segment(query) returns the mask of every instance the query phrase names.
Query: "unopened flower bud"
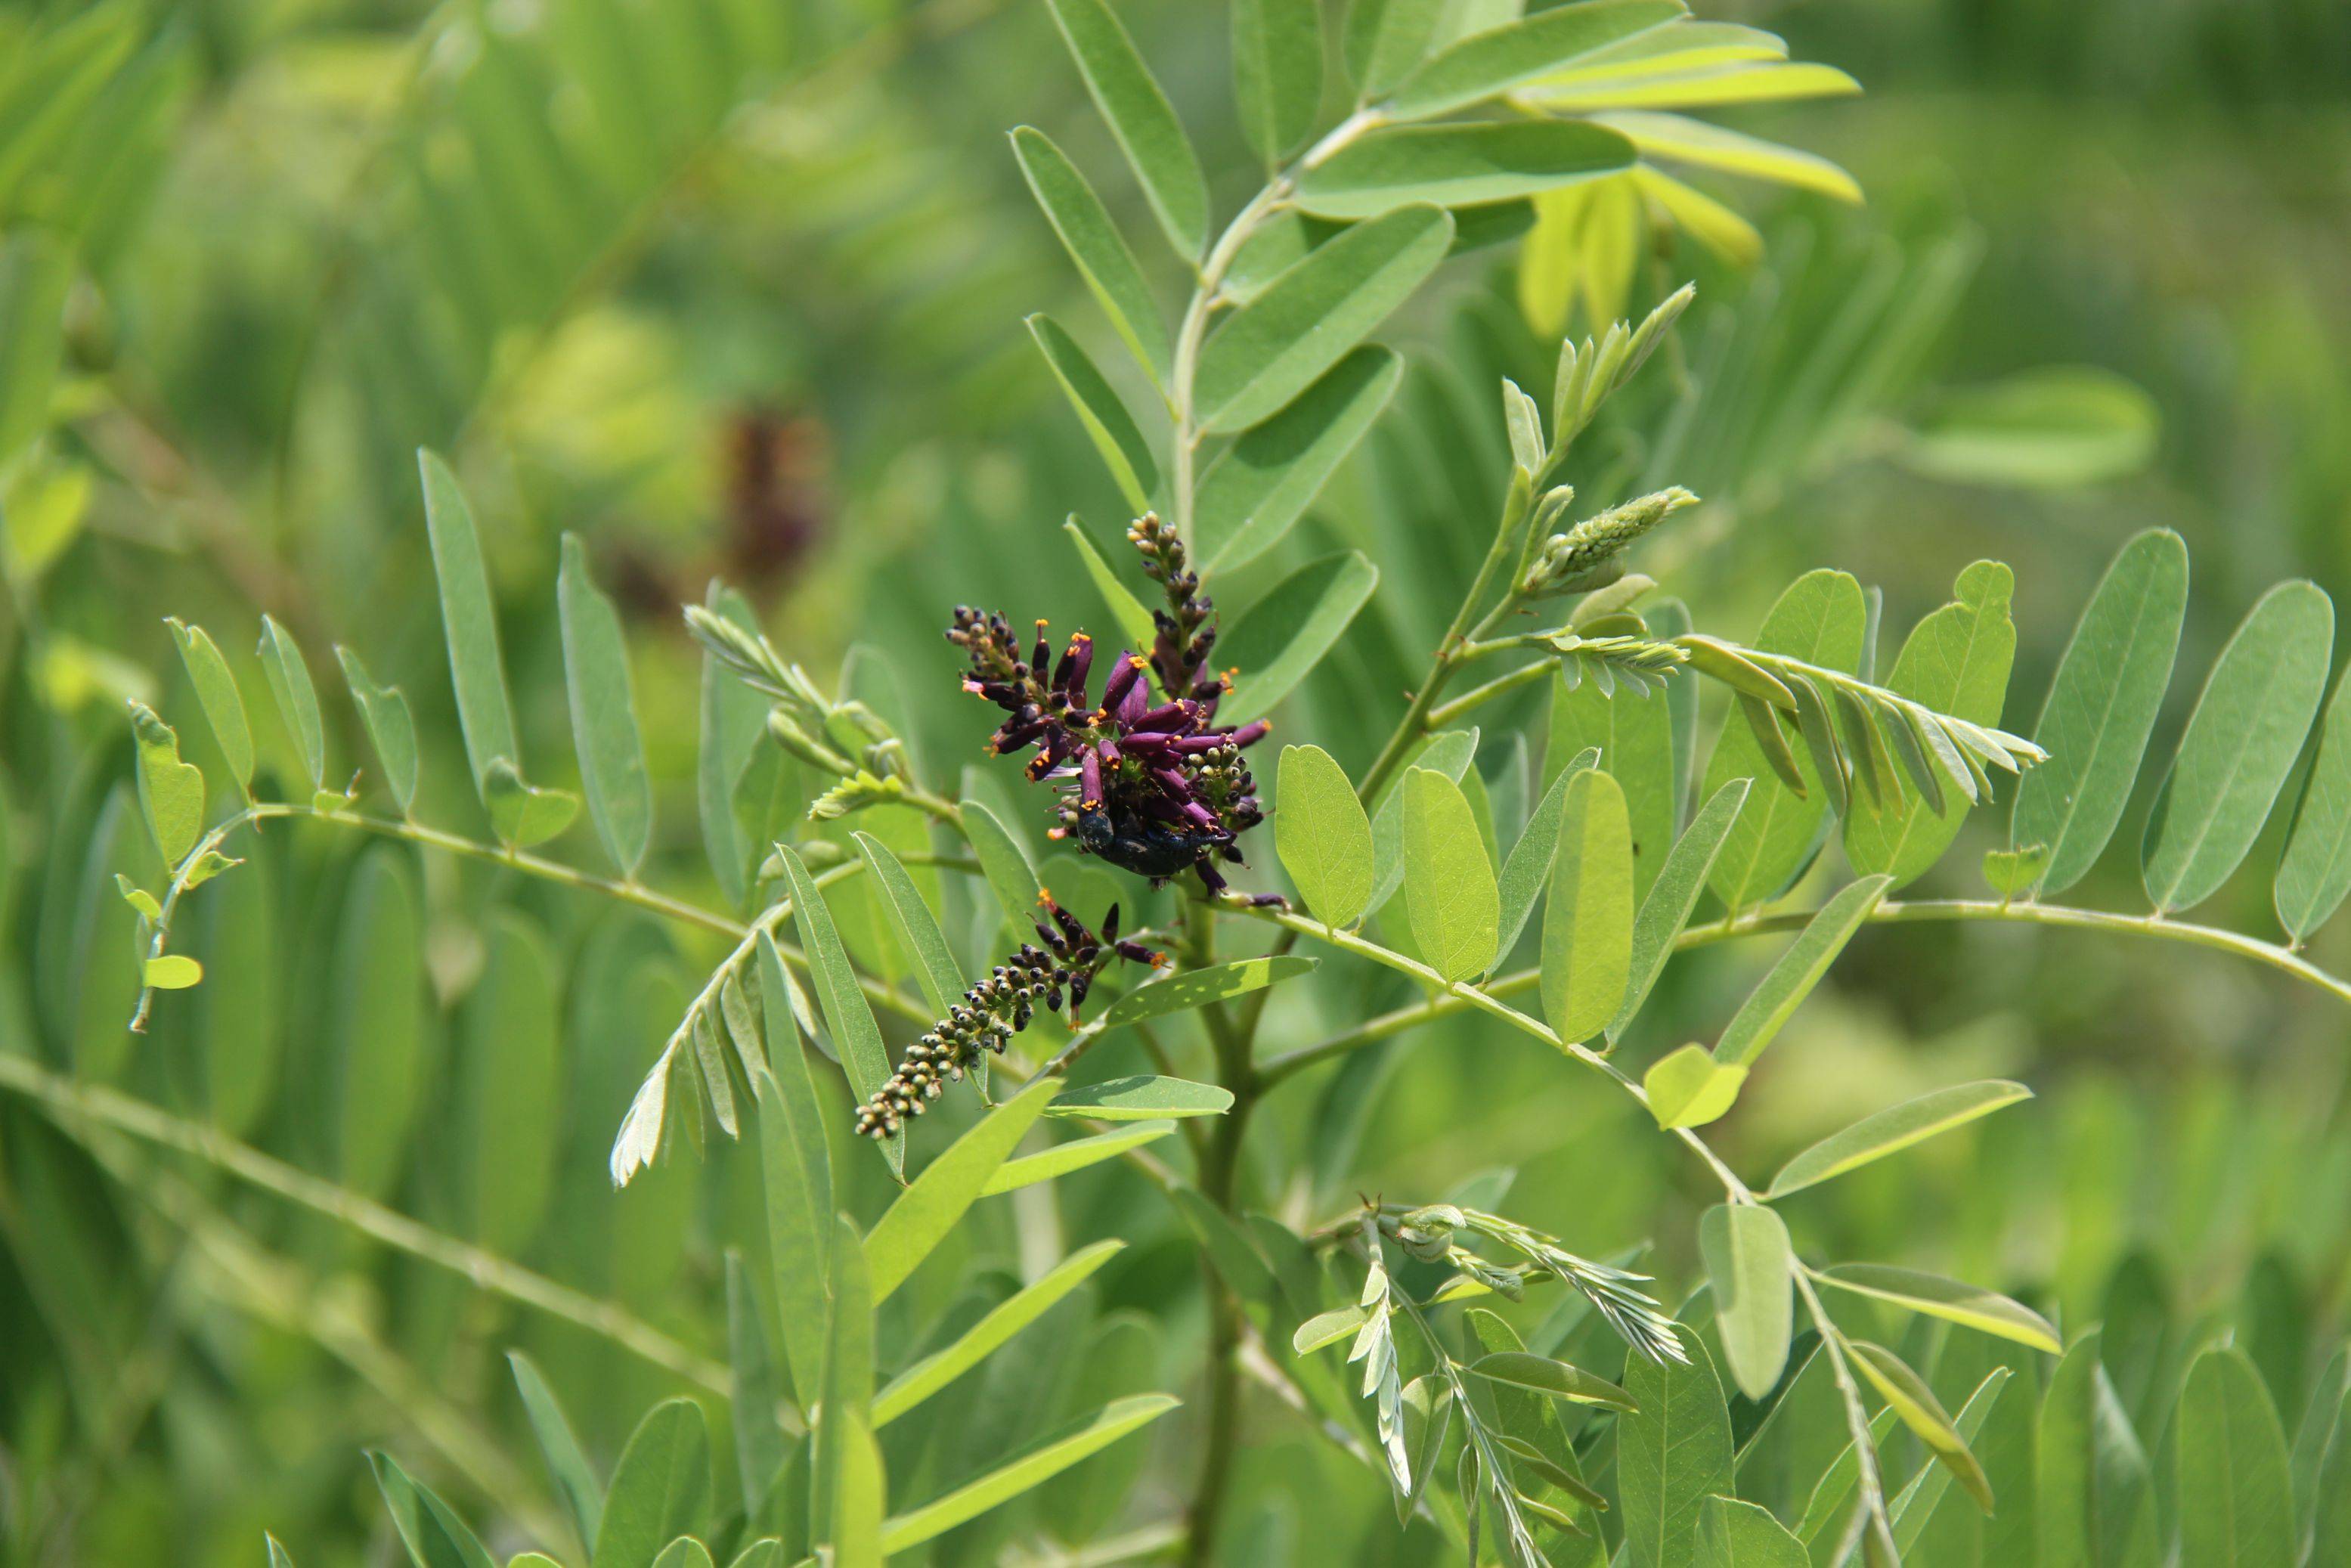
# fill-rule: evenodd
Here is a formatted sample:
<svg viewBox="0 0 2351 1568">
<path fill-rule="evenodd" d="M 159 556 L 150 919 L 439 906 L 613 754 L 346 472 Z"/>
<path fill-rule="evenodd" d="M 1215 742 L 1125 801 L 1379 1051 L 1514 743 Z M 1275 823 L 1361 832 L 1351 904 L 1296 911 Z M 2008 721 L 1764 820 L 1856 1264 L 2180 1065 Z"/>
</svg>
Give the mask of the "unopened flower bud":
<svg viewBox="0 0 2351 1568">
<path fill-rule="evenodd" d="M 1695 504 L 1698 497 L 1677 486 L 1604 510 L 1548 538 L 1520 590 L 1529 597 L 1545 597 L 1592 591 L 1621 577 L 1625 569 L 1618 558 L 1626 548 L 1677 510 Z"/>
</svg>

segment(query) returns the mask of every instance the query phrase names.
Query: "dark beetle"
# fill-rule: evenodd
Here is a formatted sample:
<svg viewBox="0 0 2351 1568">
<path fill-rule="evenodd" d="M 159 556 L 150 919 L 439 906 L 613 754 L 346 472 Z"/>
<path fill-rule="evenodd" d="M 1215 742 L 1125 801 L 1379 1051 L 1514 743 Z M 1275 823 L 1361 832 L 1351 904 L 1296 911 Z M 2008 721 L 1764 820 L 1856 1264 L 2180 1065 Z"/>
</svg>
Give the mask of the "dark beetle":
<svg viewBox="0 0 2351 1568">
<path fill-rule="evenodd" d="M 1201 862 L 1228 841 L 1228 835 L 1180 823 L 1145 821 L 1119 824 L 1099 805 L 1081 805 L 1078 815 L 1077 838 L 1088 852 L 1134 873 L 1157 880 L 1168 879 Z"/>
</svg>

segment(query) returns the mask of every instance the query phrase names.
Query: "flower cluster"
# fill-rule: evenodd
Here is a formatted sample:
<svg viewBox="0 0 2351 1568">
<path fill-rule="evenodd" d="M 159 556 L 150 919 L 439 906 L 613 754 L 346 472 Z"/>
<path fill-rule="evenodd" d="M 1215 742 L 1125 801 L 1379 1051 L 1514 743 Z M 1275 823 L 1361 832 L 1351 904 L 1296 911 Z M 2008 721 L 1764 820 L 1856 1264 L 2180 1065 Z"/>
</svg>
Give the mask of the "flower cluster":
<svg viewBox="0 0 2351 1568">
<path fill-rule="evenodd" d="M 1035 747 L 1027 770 L 1031 780 L 1058 779 L 1062 785 L 1053 837 L 1072 837 L 1081 850 L 1160 883 L 1192 868 L 1211 893 L 1226 886 L 1215 861 L 1241 862 L 1237 838 L 1264 816 L 1241 751 L 1269 732 L 1262 721 L 1226 729 L 1215 725 L 1215 712 L 1228 683 L 1207 665 L 1216 635 L 1213 604 L 1186 564 L 1183 543 L 1154 516 L 1146 515 L 1129 530 L 1148 574 L 1165 590 L 1167 608 L 1155 612 L 1155 636 L 1148 656 L 1123 650 L 1112 665 L 1097 706 L 1088 695 L 1094 644 L 1081 631 L 1055 656 L 1040 620 L 1031 646 L 1024 650 L 1005 616 L 958 607 L 946 636 L 969 656 L 964 687 L 1003 708 L 1008 716 L 988 742 L 991 754 Z"/>
<path fill-rule="evenodd" d="M 1047 1011 L 1059 1011 L 1066 1001 L 1072 1013 L 1081 1005 L 1097 973 L 1113 956 L 1156 967 L 1164 956 L 1139 942 L 1118 938 L 1119 910 L 1112 906 L 1099 936 L 1046 895 L 1040 896 L 1052 924 L 1034 922 L 1040 944 L 1027 943 L 967 992 L 951 1012 L 911 1047 L 893 1076 L 857 1112 L 857 1133 L 877 1138 L 892 1135 L 941 1093 L 946 1082 L 959 1081 L 986 1051 L 1000 1053 L 1013 1036 L 1029 1027 L 1040 1002 Z"/>
<path fill-rule="evenodd" d="M 1623 550 L 1673 513 L 1696 503 L 1698 497 L 1678 486 L 1637 497 L 1578 522 L 1564 532 L 1549 536 L 1520 586 L 1520 592 L 1530 599 L 1585 592 L 1607 586 L 1624 575 Z"/>
</svg>

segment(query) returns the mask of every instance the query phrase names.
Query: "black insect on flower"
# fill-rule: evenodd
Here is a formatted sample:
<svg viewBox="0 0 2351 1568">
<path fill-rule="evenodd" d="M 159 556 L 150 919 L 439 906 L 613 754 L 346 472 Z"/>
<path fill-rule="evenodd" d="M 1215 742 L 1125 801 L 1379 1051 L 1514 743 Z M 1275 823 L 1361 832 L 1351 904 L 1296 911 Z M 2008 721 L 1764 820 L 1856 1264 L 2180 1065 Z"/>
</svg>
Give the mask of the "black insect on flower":
<svg viewBox="0 0 2351 1568">
<path fill-rule="evenodd" d="M 1094 978 L 1113 956 L 1157 967 L 1165 956 L 1139 942 L 1118 937 L 1119 908 L 1111 907 L 1099 936 L 1044 894 L 1040 901 L 1050 919 L 1033 922 L 1039 942 L 1026 943 L 967 992 L 948 1014 L 911 1046 L 893 1076 L 856 1112 L 856 1132 L 877 1138 L 892 1135 L 941 1094 L 946 1083 L 961 1080 L 986 1051 L 1000 1054 L 1008 1041 L 1033 1021 L 1038 1007 L 1055 1013 L 1067 1005 L 1072 1025 Z"/>
<path fill-rule="evenodd" d="M 965 688 L 999 706 L 1008 716 L 988 743 L 994 755 L 1033 747 L 1028 777 L 1061 785 L 1054 837 L 1073 839 L 1080 849 L 1160 883 L 1191 868 L 1211 894 L 1227 886 L 1216 862 L 1242 862 L 1238 836 L 1264 819 L 1254 781 L 1241 753 L 1269 732 L 1265 722 L 1219 728 L 1214 717 L 1229 681 L 1207 664 L 1216 635 L 1213 601 L 1202 594 L 1180 538 L 1148 513 L 1129 532 L 1149 574 L 1165 591 L 1166 608 L 1154 612 L 1155 635 L 1147 654 L 1123 650 L 1109 668 L 1098 706 L 1088 694 L 1095 651 L 1091 638 L 1081 631 L 1055 655 L 1040 620 L 1032 644 L 1025 650 L 1004 616 L 960 607 L 946 635 L 970 658 Z"/>
</svg>

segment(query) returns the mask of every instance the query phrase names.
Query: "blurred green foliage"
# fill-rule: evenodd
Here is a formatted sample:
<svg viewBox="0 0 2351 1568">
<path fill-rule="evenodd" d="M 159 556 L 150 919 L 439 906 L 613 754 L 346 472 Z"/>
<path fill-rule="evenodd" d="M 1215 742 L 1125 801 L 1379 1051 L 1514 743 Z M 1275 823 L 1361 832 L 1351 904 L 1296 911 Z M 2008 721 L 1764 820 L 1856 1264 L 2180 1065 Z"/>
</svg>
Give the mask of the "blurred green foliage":
<svg viewBox="0 0 2351 1568">
<path fill-rule="evenodd" d="M 266 612 L 317 671 L 338 645 L 406 695 L 419 735 L 455 726 L 413 453 L 448 451 L 479 522 L 524 754 L 577 786 L 556 612 L 559 536 L 581 538 L 594 575 L 615 596 L 655 787 L 652 862 L 705 904 L 741 906 L 704 866 L 693 786 L 705 704 L 677 610 L 722 576 L 787 655 L 863 699 L 950 779 L 987 732 L 937 636 L 958 602 L 1102 622 L 1102 606 L 1055 526 L 1071 513 L 1107 548 L 1128 515 L 1020 327 L 1082 297 L 1025 189 L 1003 130 L 1035 124 L 1099 177 L 1131 229 L 1150 222 L 1031 0 L 402 0 L 0 5 L 0 1048 L 214 1127 L 624 1310 L 703 1367 L 727 1361 L 725 1247 L 763 1234 L 756 1152 L 719 1137 L 613 1194 L 606 1152 L 643 1071 L 723 949 L 493 864 L 273 824 L 242 851 L 248 871 L 191 905 L 205 983 L 132 1037 L 122 1029 L 139 988 L 116 873 L 162 881 L 139 806 L 125 701 L 177 725 L 184 756 L 229 779 L 164 616 L 212 629 L 244 682 L 264 777 L 308 798 L 248 653 Z M 1721 183 L 1766 242 L 1751 267 L 1659 235 L 1625 282 L 1635 309 L 1700 282 L 1664 374 L 1652 374 L 1578 450 L 1578 486 L 1596 501 L 1683 484 L 1711 504 L 1642 568 L 1698 612 L 1701 625 L 1750 636 L 1782 584 L 1834 563 L 1883 588 L 1889 627 L 1942 603 L 1954 572 L 1980 554 L 2015 564 L 2019 633 L 2009 727 L 2022 729 L 2082 602 L 2124 538 L 2151 524 L 2186 537 L 2196 567 L 2180 667 L 2198 670 L 2268 583 L 2303 574 L 2351 594 L 2351 12 L 2329 0 L 1832 0 L 1726 8 L 1866 84 L 1866 97 L 1729 117 L 1850 169 L 1868 196 L 1855 210 L 1818 194 Z M 1807 1253 L 1928 1266 L 2032 1298 L 2069 1330 L 2105 1323 L 2105 1354 L 2150 1452 L 2185 1356 L 2225 1328 L 2261 1373 L 2292 1434 L 2351 1304 L 2351 1070 L 2340 1003 L 2218 956 L 2105 936 L 1968 925 L 1887 926 L 1859 938 L 1715 1141 L 1759 1170 L 1883 1104 L 1948 1082 L 2021 1077 L 2034 1103 L 1789 1204 Z M 390 1528 L 357 1454 L 396 1451 L 485 1520 L 500 1555 L 545 1540 L 557 1496 L 529 1454 L 505 1352 L 541 1365 L 607 1467 L 655 1399 L 704 1396 L 726 1449 L 723 1399 L 576 1325 L 118 1134 L 70 1107 L 0 1092 L 0 1562 L 258 1562 L 263 1530 L 308 1566 L 391 1560 Z M 1709 1200 L 1656 1131 L 1523 1040 L 1449 1018 L 1301 1076 L 1266 1108 L 1289 1146 L 1311 1151 L 1285 1218 L 1318 1223 L 1362 1193 L 1453 1191 L 1470 1172 L 1508 1170 L 1510 1214 L 1596 1257 L 1657 1238 L 1653 1263 L 1676 1299 L 1700 1277 L 1696 1212 Z M 1299 563 L 1360 547 L 1384 568 L 1351 636 L 1286 705 L 1284 737 L 1315 738 L 1359 777 L 1377 734 L 1353 716 L 1387 713 L 1470 581 L 1506 470 L 1489 389 L 1547 383 L 1550 347 L 1525 324 L 1516 246 L 1453 262 L 1401 324 L 1407 370 L 1372 440 L 1280 548 L 1217 586 L 1238 603 Z M 916 1273 L 884 1323 L 941 1338 L 1077 1245 L 1121 1234 L 1131 1242 L 1064 1307 L 883 1448 L 892 1476 L 951 1485 L 993 1453 L 1106 1398 L 1178 1385 L 1207 1332 L 1190 1238 L 1123 1168 L 1064 1183 L 1058 1205 L 997 1204 Z M 1376 1475 L 1269 1414 L 1250 1448 L 1227 1560 L 1362 1563 L 1430 1560 L 1429 1531 L 1398 1531 Z M 1167 0 L 1120 7 L 1191 125 L 1228 206 L 1255 183 L 1225 108 L 1226 32 Z M 1712 1033 L 1769 961 L 1726 945 L 1678 963 L 1639 1025 L 1644 1050 Z M 940 1563 L 998 1560 L 1017 1542 L 1114 1532 L 1082 1500 L 1041 1499 L 929 1549 Z M 1193 1438 L 1174 1424 L 1097 1461 L 1147 1519 L 1177 1508 Z M 848 1092 L 822 1082 L 844 1205 L 871 1214 L 889 1189 L 848 1145 Z M 360 716 L 323 678 L 329 787 L 373 773 Z M 431 747 L 417 814 L 474 821 L 456 747 Z M 2270 928 L 2266 878 L 2244 872 L 2199 916 L 2237 929 Z M 1270 1049 L 1328 1032 L 1311 995 L 1280 997 L 1268 1014 Z M 1927 890 L 1980 892 L 1963 870 L 1997 843 L 1977 825 Z M 848 936 L 886 974 L 905 974 L 869 903 Z M 2075 896 L 2135 908 L 2131 873 L 2110 862 Z M 2078 441 L 2050 440 L 2037 410 L 2096 410 Z M 355 1071 L 370 1112 L 365 1146 L 339 1134 Z M 2174 681 L 2156 747 L 2166 756 L 2195 693 Z M 1937 1386 L 1955 1410 L 1979 1370 L 1955 1356 Z M 1072 1336 L 1105 1348 L 1084 1376 L 1051 1351 Z M 2340 921 L 2314 940 L 2325 966 L 2351 969 Z M 1417 993 L 1366 972 L 1374 1007 Z M 1539 694 L 1489 720 L 1540 723 Z"/>
</svg>

